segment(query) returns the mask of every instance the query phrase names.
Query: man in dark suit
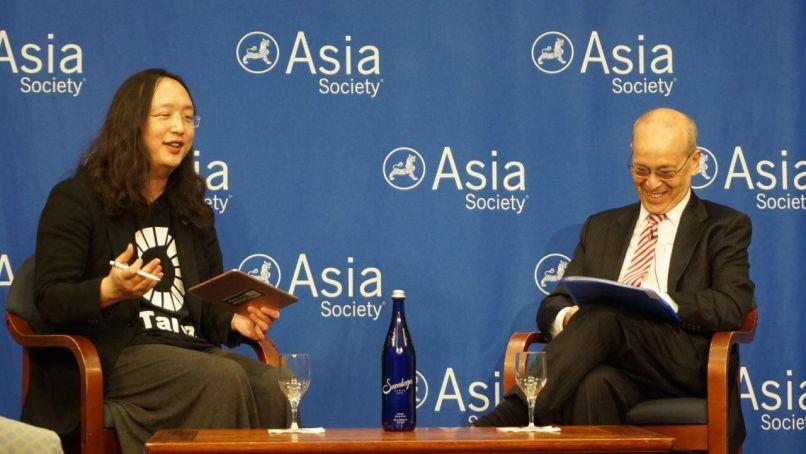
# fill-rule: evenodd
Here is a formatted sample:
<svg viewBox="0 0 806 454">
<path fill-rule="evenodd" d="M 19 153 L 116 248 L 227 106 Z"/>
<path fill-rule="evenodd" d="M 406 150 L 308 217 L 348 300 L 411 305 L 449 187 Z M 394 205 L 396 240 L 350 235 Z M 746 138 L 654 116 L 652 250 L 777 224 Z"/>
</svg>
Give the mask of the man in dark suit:
<svg viewBox="0 0 806 454">
<path fill-rule="evenodd" d="M 709 342 L 714 331 L 739 329 L 751 308 L 755 307 L 754 286 L 749 277 L 748 247 L 751 239 L 751 222 L 745 214 L 718 204 L 699 199 L 690 189 L 691 177 L 698 173 L 700 157 L 696 144 L 697 130 L 693 120 L 678 111 L 663 108 L 649 111 L 636 120 L 633 130 L 630 170 L 640 203 L 595 214 L 584 223 L 577 248 L 564 276 L 590 276 L 655 289 L 680 316 L 681 324 L 651 319 L 607 305 L 576 307 L 561 284 L 541 303 L 536 320 L 541 331 L 552 338 L 546 347 L 549 380 L 536 401 L 536 418 L 568 424 L 623 424 L 625 412 L 643 400 L 666 397 L 704 397 L 706 393 L 706 371 Z M 489 414 L 481 418 L 476 425 L 521 425 L 527 420 L 527 408 L 518 390 L 511 390 L 506 399 Z M 740 411 L 738 389 L 733 386 L 729 419 L 732 451 L 739 446 L 745 435 Z"/>
</svg>

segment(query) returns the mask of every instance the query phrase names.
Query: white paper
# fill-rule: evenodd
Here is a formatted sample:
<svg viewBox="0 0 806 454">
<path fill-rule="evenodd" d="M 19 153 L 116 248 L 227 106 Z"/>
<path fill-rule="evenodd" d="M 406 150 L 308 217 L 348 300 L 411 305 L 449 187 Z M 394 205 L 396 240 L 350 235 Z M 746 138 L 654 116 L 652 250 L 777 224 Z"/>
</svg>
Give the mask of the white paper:
<svg viewBox="0 0 806 454">
<path fill-rule="evenodd" d="M 497 427 L 497 430 L 501 432 L 529 432 L 552 433 L 560 433 L 561 431 L 560 427 L 550 426 L 537 426 L 533 427 L 526 426 L 522 427 Z"/>
<path fill-rule="evenodd" d="M 320 434 L 325 433 L 325 428 L 321 427 L 313 427 L 315 428 L 281 429 L 268 429 L 268 434 Z"/>
</svg>

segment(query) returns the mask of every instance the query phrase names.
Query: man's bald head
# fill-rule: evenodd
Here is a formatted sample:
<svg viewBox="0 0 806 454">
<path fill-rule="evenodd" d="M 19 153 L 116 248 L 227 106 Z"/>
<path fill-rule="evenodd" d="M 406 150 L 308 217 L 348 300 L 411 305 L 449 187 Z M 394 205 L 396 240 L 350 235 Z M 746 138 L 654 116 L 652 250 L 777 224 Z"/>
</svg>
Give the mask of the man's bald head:
<svg viewBox="0 0 806 454">
<path fill-rule="evenodd" d="M 635 122 L 633 128 L 632 141 L 635 142 L 637 133 L 658 134 L 671 135 L 684 134 L 682 142 L 684 150 L 680 150 L 686 155 L 696 148 L 698 133 L 697 127 L 694 121 L 688 116 L 676 110 L 669 108 L 658 108 L 649 111 L 640 116 Z"/>
</svg>

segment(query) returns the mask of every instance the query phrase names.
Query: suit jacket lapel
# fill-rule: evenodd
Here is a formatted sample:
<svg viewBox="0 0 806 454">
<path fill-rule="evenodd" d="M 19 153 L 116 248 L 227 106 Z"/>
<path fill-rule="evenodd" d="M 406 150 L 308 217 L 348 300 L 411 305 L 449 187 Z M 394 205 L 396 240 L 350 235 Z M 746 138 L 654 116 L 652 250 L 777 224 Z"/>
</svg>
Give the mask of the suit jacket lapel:
<svg viewBox="0 0 806 454">
<path fill-rule="evenodd" d="M 132 216 L 123 215 L 112 218 L 108 216 L 107 229 L 111 249 L 110 254 L 113 259 L 123 252 L 130 242 L 135 249 L 131 263 L 137 258 L 137 246 L 134 242 L 134 236 L 136 229 L 136 225 Z"/>
<path fill-rule="evenodd" d="M 618 279 L 634 228 L 638 216 L 640 212 L 640 205 L 636 204 L 628 207 L 616 215 L 610 228 L 608 229 L 606 241 L 607 247 L 602 271 L 605 279 L 614 280 Z"/>
<path fill-rule="evenodd" d="M 182 278 L 185 290 L 199 283 L 199 278 L 196 260 L 195 259 L 195 251 L 193 239 L 194 237 L 191 227 L 181 222 L 172 210 L 172 225 L 174 232 L 177 247 Z M 189 298 L 186 292 L 185 298 Z"/>
<path fill-rule="evenodd" d="M 681 217 L 680 225 L 678 226 L 669 267 L 668 282 L 666 287 L 670 290 L 676 290 L 678 282 L 691 259 L 694 250 L 704 229 L 707 216 L 707 212 L 704 205 L 692 191 L 691 197 L 688 204 Z"/>
</svg>

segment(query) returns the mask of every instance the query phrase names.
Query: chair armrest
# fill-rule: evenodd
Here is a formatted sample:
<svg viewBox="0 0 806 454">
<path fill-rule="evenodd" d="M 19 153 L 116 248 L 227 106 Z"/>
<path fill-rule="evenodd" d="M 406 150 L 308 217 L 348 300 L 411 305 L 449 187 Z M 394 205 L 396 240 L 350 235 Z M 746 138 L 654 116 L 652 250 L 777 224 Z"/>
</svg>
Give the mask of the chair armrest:
<svg viewBox="0 0 806 454">
<path fill-rule="evenodd" d="M 537 332 L 516 332 L 511 336 L 506 349 L 504 365 L 503 384 L 503 388 L 504 392 L 508 392 L 515 384 L 515 355 L 520 352 L 527 351 L 530 345 L 534 343 L 548 343 L 547 337 L 543 333 Z"/>
<path fill-rule="evenodd" d="M 77 361 L 81 378 L 81 429 L 103 428 L 103 378 L 100 360 L 96 348 L 89 339 L 82 335 L 59 334 L 39 334 L 35 333 L 28 322 L 15 314 L 6 311 L 6 320 L 9 332 L 16 342 L 25 349 L 38 348 L 63 348 L 69 350 Z M 23 399 L 27 393 L 28 381 L 28 369 L 23 372 Z"/>
<path fill-rule="evenodd" d="M 719 430 L 709 430 L 709 446 L 715 446 L 723 440 L 727 440 L 729 392 L 729 381 L 737 378 L 729 376 L 729 368 L 730 354 L 733 347 L 739 343 L 749 343 L 754 339 L 758 314 L 757 309 L 753 309 L 748 315 L 744 324 L 738 331 L 721 331 L 714 334 L 711 341 L 708 355 L 707 376 L 707 416 L 709 426 Z"/>
<path fill-rule="evenodd" d="M 277 367 L 279 363 L 279 356 L 278 351 L 273 341 L 270 338 L 266 337 L 261 341 L 256 341 L 248 338 L 243 342 L 250 346 L 254 350 L 259 361 L 271 366 Z"/>
</svg>

